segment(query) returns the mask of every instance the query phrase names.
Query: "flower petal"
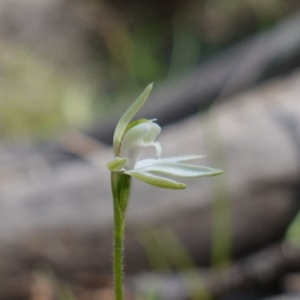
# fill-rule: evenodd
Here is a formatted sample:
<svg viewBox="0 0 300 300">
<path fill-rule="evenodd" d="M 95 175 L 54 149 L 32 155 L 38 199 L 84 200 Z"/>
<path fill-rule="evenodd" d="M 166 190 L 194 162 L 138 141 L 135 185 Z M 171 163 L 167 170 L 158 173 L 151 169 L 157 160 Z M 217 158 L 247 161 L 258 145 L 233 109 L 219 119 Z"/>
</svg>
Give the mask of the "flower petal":
<svg viewBox="0 0 300 300">
<path fill-rule="evenodd" d="M 154 120 L 149 120 L 151 127 L 151 129 L 147 136 L 146 136 L 144 141 L 147 143 L 149 143 L 154 142 L 154 141 L 158 135 L 159 135 L 161 131 L 161 127 L 157 124 L 152 121 Z"/>
<path fill-rule="evenodd" d="M 195 177 L 214 176 L 223 173 L 223 171 L 218 169 L 209 168 L 209 167 L 193 165 L 173 162 L 161 162 L 159 163 L 155 163 L 142 168 L 137 169 L 138 171 L 147 172 L 153 172 L 165 175 L 184 177 Z"/>
<path fill-rule="evenodd" d="M 199 159 L 205 157 L 205 155 L 183 155 L 179 156 L 163 158 L 159 159 L 162 160 L 165 162 L 180 162 L 194 160 Z"/>
<path fill-rule="evenodd" d="M 120 155 L 123 157 L 127 157 L 129 158 L 128 162 L 125 167 L 127 169 L 134 169 L 135 166 L 138 160 L 139 155 L 143 148 L 153 146 L 156 150 L 156 157 L 159 157 L 161 153 L 161 147 L 160 143 L 154 141 L 154 140 L 161 130 L 160 126 L 154 123 L 153 124 L 153 120 L 148 120 L 147 122 L 143 122 L 136 125 L 129 130 L 124 136 L 121 142 L 120 151 Z"/>
<path fill-rule="evenodd" d="M 129 175 L 144 182 L 161 188 L 178 189 L 183 189 L 187 186 L 186 185 L 164 177 L 157 176 L 147 172 L 135 170 L 125 171 L 124 173 Z"/>
<path fill-rule="evenodd" d="M 120 146 L 121 142 L 122 139 L 127 126 L 136 113 L 138 112 L 143 105 L 147 99 L 150 93 L 153 86 L 153 84 L 149 84 L 137 99 L 131 105 L 122 116 L 118 122 L 114 133 L 113 141 L 113 145 L 115 156 L 119 155 Z"/>
<path fill-rule="evenodd" d="M 138 119 L 136 120 L 135 120 L 129 123 L 124 131 L 123 136 L 124 137 L 127 132 L 132 128 L 137 125 L 141 123 L 146 123 L 150 121 L 147 119 Z"/>
<path fill-rule="evenodd" d="M 126 169 L 133 169 L 135 165 L 138 160 L 139 155 L 141 151 L 144 146 L 144 139 L 149 133 L 151 129 L 151 125 L 148 121 L 147 123 L 141 123 L 135 126 L 128 131 L 125 135 L 121 143 L 120 151 L 120 155 L 123 157 L 128 157 L 128 161 L 126 165 Z"/>
<path fill-rule="evenodd" d="M 110 171 L 114 171 L 116 172 L 121 170 L 127 162 L 128 160 L 128 158 L 124 157 L 115 157 L 115 158 L 108 162 L 104 163 L 104 164 Z"/>
<path fill-rule="evenodd" d="M 151 129 L 151 125 L 150 121 L 145 123 L 141 123 L 135 126 L 128 131 L 124 136 L 121 144 L 120 151 L 121 155 L 125 157 L 128 157 L 132 149 L 136 147 L 141 147 L 144 143 L 144 138 L 150 133 Z"/>
<path fill-rule="evenodd" d="M 135 168 L 137 169 L 145 167 L 149 165 L 155 164 L 159 164 L 163 162 L 180 162 L 194 160 L 199 159 L 204 157 L 204 155 L 181 155 L 183 156 L 178 156 L 165 158 L 153 159 L 145 159 L 137 162 L 136 166 Z"/>
</svg>

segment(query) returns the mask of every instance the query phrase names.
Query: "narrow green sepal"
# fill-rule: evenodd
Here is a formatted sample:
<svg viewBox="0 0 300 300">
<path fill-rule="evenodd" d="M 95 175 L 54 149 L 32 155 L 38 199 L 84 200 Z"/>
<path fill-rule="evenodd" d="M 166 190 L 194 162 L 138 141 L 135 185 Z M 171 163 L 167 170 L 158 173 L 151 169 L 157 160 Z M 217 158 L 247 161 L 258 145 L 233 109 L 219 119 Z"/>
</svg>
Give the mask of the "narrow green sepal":
<svg viewBox="0 0 300 300">
<path fill-rule="evenodd" d="M 128 158 L 124 157 L 115 157 L 115 158 L 108 162 L 104 163 L 104 164 L 110 171 L 117 172 L 121 170 L 124 167 L 128 160 Z"/>
<path fill-rule="evenodd" d="M 129 175 L 144 182 L 154 186 L 162 188 L 175 189 L 183 189 L 187 186 L 183 183 L 177 182 L 173 180 L 167 178 L 154 175 L 148 172 L 139 171 L 135 170 L 125 171 L 124 173 Z"/>
<path fill-rule="evenodd" d="M 114 133 L 113 141 L 113 145 L 115 156 L 119 155 L 121 141 L 124 135 L 124 133 L 127 127 L 131 120 L 134 116 L 140 109 L 143 105 L 147 99 L 152 89 L 154 83 L 150 83 L 140 95 L 131 105 L 122 116 L 118 122 Z"/>
</svg>

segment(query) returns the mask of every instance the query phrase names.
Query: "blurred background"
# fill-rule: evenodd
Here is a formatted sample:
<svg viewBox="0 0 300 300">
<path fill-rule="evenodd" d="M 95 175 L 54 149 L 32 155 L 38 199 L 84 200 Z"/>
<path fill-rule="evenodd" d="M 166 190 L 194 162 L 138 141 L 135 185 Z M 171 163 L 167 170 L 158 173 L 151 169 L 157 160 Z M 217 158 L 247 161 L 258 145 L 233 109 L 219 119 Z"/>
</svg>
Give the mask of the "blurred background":
<svg viewBox="0 0 300 300">
<path fill-rule="evenodd" d="M 130 101 L 135 91 L 139 91 L 150 82 L 160 83 L 172 78 L 186 74 L 207 60 L 245 38 L 269 30 L 298 9 L 300 3 L 294 0 L 282 1 L 278 0 L 258 1 L 167 1 L 163 3 L 159 1 L 141 2 L 130 1 L 125 4 L 121 1 L 78 1 L 20 1 L 14 0 L 1 2 L 1 70 L 2 75 L 1 92 L 1 137 L 15 138 L 50 137 L 64 129 L 72 127 L 88 127 L 92 122 L 100 120 L 121 101 Z"/>
<path fill-rule="evenodd" d="M 300 238 L 299 194 L 300 112 L 300 2 L 296 0 L 168 0 L 164 1 L 74 0 L 2 0 L 0 4 L 0 267 L 0 298 L 6 300 L 15 299 L 50 300 L 113 299 L 111 289 L 111 257 L 112 209 L 108 173 L 101 165 L 112 157 L 111 143 L 114 127 L 122 112 L 149 83 L 155 82 L 154 90 L 140 116 L 158 119 L 164 130 L 160 138 L 165 156 L 186 153 L 207 154 L 204 164 L 225 169 L 225 174 L 217 178 L 191 181 L 190 187 L 185 192 L 159 191 L 135 182 L 128 214 L 128 230 L 126 252 L 126 299 L 180 300 L 189 299 L 300 299 L 300 250 L 297 245 Z"/>
</svg>

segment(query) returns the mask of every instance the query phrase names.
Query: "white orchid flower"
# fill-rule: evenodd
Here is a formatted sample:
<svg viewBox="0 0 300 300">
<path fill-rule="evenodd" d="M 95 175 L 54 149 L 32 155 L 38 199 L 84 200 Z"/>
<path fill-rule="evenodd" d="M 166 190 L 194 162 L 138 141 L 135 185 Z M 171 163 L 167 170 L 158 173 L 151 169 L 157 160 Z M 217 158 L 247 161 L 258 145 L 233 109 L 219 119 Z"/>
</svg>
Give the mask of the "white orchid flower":
<svg viewBox="0 0 300 300">
<path fill-rule="evenodd" d="M 187 164 L 186 162 L 204 157 L 197 155 L 187 155 L 165 158 L 160 158 L 162 152 L 160 143 L 155 141 L 161 130 L 160 126 L 152 120 L 141 119 L 131 122 L 130 121 L 145 102 L 152 88 L 152 84 L 150 84 L 129 108 L 120 119 L 115 130 L 113 142 L 115 158 L 105 164 L 110 171 L 123 173 L 152 185 L 163 188 L 178 189 L 184 189 L 187 185 L 162 176 L 171 176 L 188 178 L 219 175 L 224 171 L 202 166 Z M 156 158 L 148 159 L 139 160 L 139 156 L 145 147 L 154 147 L 156 151 Z"/>
</svg>

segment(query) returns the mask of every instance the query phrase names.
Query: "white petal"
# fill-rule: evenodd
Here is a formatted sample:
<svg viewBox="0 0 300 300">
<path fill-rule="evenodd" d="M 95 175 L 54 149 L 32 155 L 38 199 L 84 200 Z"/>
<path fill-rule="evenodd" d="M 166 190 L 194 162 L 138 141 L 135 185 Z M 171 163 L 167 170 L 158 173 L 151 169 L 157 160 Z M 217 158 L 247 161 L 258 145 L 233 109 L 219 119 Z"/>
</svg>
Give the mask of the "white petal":
<svg viewBox="0 0 300 300">
<path fill-rule="evenodd" d="M 145 167 L 149 165 L 155 164 L 157 162 L 161 160 L 162 159 L 145 159 L 138 161 L 136 164 L 135 169 L 139 169 Z"/>
<path fill-rule="evenodd" d="M 213 176 L 223 173 L 223 171 L 221 170 L 211 168 L 203 166 L 192 165 L 188 164 L 169 162 L 161 162 L 159 163 L 155 163 L 151 165 L 146 166 L 142 168 L 137 169 L 137 171 L 148 172 L 153 172 L 165 175 L 173 176 L 186 177 L 186 178 L 190 177 L 194 177 Z"/>
<path fill-rule="evenodd" d="M 149 122 L 145 122 L 137 125 L 131 128 L 125 135 L 121 143 L 121 148 L 120 152 L 122 157 L 128 157 L 128 161 L 126 165 L 125 166 L 126 169 L 133 169 L 138 160 L 139 155 L 143 148 L 145 143 L 144 142 L 144 138 L 148 135 L 151 130 L 151 123 Z"/>
<path fill-rule="evenodd" d="M 145 144 L 145 146 L 154 146 L 156 150 L 156 158 L 160 157 L 162 152 L 161 145 L 159 142 L 154 142 L 154 141 L 161 131 L 161 127 L 157 124 L 152 122 L 155 120 L 151 120 L 151 129 L 149 133 L 145 138 L 144 140 Z"/>
<path fill-rule="evenodd" d="M 150 143 L 153 142 L 160 133 L 161 131 L 161 127 L 157 124 L 152 122 L 155 120 L 151 120 L 150 119 L 151 123 L 149 122 L 151 126 L 151 129 L 149 133 L 145 138 L 144 140 L 146 143 Z"/>
<path fill-rule="evenodd" d="M 147 172 L 140 171 L 136 170 L 125 171 L 124 173 L 129 175 L 146 183 L 159 187 L 163 188 L 176 189 L 183 189 L 187 186 L 186 185 L 167 178 L 154 175 Z"/>
<path fill-rule="evenodd" d="M 159 157 L 161 154 L 161 147 L 160 143 L 153 141 L 161 131 L 160 126 L 156 124 L 150 120 L 147 122 L 143 122 L 139 123 L 128 130 L 125 135 L 121 143 L 121 148 L 120 153 L 122 157 L 127 157 L 129 158 L 128 162 L 125 167 L 125 168 L 129 170 L 134 168 L 138 160 L 139 155 L 143 148 L 153 146 L 156 150 L 156 157 Z"/>
<path fill-rule="evenodd" d="M 161 145 L 159 142 L 155 142 L 148 145 L 151 146 L 155 147 L 156 151 L 156 159 L 160 157 L 161 155 L 162 150 Z"/>
<path fill-rule="evenodd" d="M 163 158 L 159 159 L 164 162 L 181 162 L 194 160 L 199 159 L 205 157 L 205 155 L 183 155 L 179 156 Z"/>
<path fill-rule="evenodd" d="M 123 157 L 129 157 L 132 150 L 137 147 L 142 147 L 144 143 L 144 138 L 150 133 L 151 129 L 151 123 L 147 122 L 143 123 L 141 123 L 131 128 L 125 135 L 121 143 L 121 148 L 120 152 Z"/>
<path fill-rule="evenodd" d="M 123 137 L 125 129 L 131 120 L 134 116 L 140 109 L 143 105 L 147 99 L 150 93 L 153 86 L 153 84 L 149 84 L 141 94 L 131 105 L 122 116 L 119 120 L 116 127 L 114 134 L 113 141 L 113 145 L 115 156 L 118 156 L 119 154 L 121 141 Z"/>
<path fill-rule="evenodd" d="M 155 164 L 159 164 L 165 162 L 180 162 L 194 160 L 199 159 L 204 157 L 204 155 L 181 155 L 183 156 L 178 156 L 165 158 L 153 159 L 145 159 L 137 162 L 136 166 L 135 168 L 137 169 L 145 167 L 149 165 Z"/>
</svg>

